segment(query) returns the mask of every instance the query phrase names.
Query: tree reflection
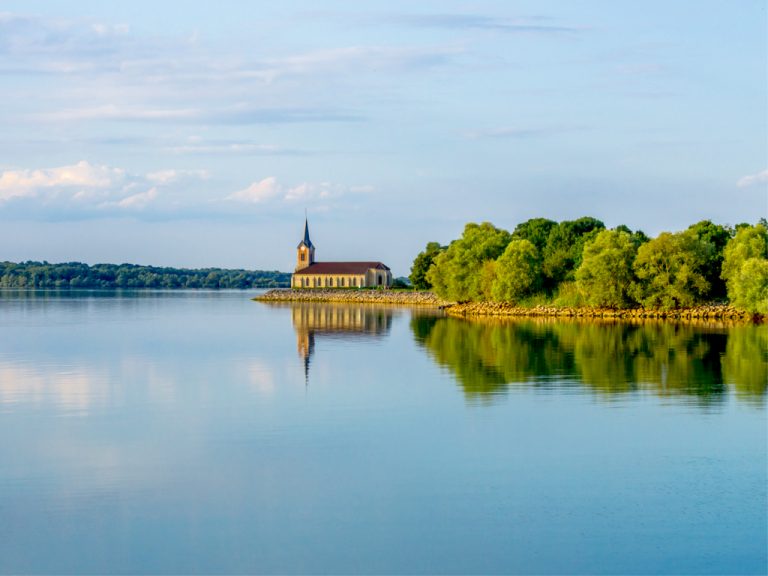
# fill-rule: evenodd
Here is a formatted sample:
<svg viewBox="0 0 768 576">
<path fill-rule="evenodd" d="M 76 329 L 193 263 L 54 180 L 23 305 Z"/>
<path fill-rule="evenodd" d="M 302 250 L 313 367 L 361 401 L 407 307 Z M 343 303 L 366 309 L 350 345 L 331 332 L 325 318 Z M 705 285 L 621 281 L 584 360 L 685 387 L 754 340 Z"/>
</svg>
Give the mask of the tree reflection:
<svg viewBox="0 0 768 576">
<path fill-rule="evenodd" d="M 487 401 L 507 390 L 509 385 L 522 384 L 540 387 L 561 386 L 579 383 L 606 397 L 646 390 L 663 397 L 688 398 L 701 405 L 724 402 L 729 385 L 734 388 L 738 397 L 760 405 L 764 404 L 768 379 L 768 327 L 751 325 L 731 326 L 708 324 L 676 324 L 665 322 L 628 323 L 624 322 L 580 322 L 549 319 L 473 320 L 416 317 L 410 322 L 414 337 L 439 364 L 453 373 L 469 398 Z"/>
</svg>

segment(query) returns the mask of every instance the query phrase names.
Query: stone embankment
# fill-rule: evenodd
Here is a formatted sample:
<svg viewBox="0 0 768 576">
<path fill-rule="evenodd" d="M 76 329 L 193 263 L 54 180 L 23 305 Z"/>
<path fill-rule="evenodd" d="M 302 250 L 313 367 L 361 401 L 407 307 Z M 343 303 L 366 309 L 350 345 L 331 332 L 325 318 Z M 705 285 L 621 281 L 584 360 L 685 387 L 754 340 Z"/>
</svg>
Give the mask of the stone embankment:
<svg viewBox="0 0 768 576">
<path fill-rule="evenodd" d="M 432 307 L 442 309 L 451 316 L 464 317 L 534 317 L 633 320 L 655 319 L 662 320 L 713 320 L 765 322 L 767 317 L 738 310 L 731 306 L 716 304 L 670 310 L 662 310 L 638 308 L 628 309 L 555 307 L 551 306 L 521 307 L 506 303 L 494 302 L 474 302 L 458 303 L 446 301 L 428 291 L 333 289 L 273 289 L 253 300 L 272 302 L 324 302 L 377 304 Z"/>
<path fill-rule="evenodd" d="M 505 316 L 589 318 L 622 319 L 632 320 L 637 319 L 705 320 L 724 320 L 764 322 L 766 317 L 742 311 L 726 305 L 706 305 L 695 307 L 670 310 L 660 310 L 639 308 L 627 309 L 552 307 L 540 306 L 529 308 L 518 307 L 510 304 L 494 302 L 469 302 L 456 304 L 446 307 L 445 311 L 450 315 L 463 317 L 486 316 L 500 317 Z"/>
<path fill-rule="evenodd" d="M 450 304 L 429 291 L 416 291 L 348 289 L 274 289 L 254 298 L 254 300 L 272 302 L 325 302 L 391 304 L 413 306 L 444 307 Z"/>
</svg>

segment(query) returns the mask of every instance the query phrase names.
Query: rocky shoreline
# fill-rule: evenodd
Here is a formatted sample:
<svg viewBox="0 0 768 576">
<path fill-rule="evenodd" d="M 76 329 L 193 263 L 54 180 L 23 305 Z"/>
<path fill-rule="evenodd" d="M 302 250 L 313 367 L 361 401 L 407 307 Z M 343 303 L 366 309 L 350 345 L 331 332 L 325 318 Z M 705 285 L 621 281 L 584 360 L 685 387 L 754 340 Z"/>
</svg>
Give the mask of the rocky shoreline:
<svg viewBox="0 0 768 576">
<path fill-rule="evenodd" d="M 540 306 L 529 308 L 518 307 L 507 303 L 491 302 L 469 302 L 455 304 L 444 308 L 449 315 L 463 317 L 513 317 L 545 317 L 622 319 L 631 320 L 637 319 L 682 320 L 724 320 L 761 323 L 766 320 L 765 316 L 742 311 L 727 305 L 714 304 L 680 309 L 664 310 L 637 308 L 629 309 L 583 308 Z"/>
<path fill-rule="evenodd" d="M 459 317 L 534 317 L 636 320 L 652 319 L 661 320 L 721 320 L 764 323 L 767 317 L 738 310 L 729 305 L 713 304 L 681 309 L 663 310 L 636 308 L 631 309 L 581 308 L 542 306 L 527 308 L 499 302 L 474 302 L 458 303 L 446 301 L 427 291 L 372 290 L 339 289 L 273 289 L 253 299 L 268 302 L 323 302 L 379 304 L 441 308 L 449 315 Z"/>
<path fill-rule="evenodd" d="M 392 304 L 408 306 L 446 307 L 452 304 L 437 297 L 434 293 L 427 291 L 371 290 L 358 289 L 273 289 L 257 297 L 253 300 L 269 302 L 319 302 Z"/>
</svg>

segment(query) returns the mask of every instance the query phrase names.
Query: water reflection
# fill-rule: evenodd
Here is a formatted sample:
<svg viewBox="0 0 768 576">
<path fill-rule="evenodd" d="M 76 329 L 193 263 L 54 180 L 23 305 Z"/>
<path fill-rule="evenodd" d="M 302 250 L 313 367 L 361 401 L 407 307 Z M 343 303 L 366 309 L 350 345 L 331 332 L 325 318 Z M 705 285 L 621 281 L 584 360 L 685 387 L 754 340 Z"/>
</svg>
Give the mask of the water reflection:
<svg viewBox="0 0 768 576">
<path fill-rule="evenodd" d="M 413 317 L 410 326 L 415 338 L 439 364 L 454 374 L 469 399 L 488 401 L 505 392 L 509 385 L 523 383 L 538 387 L 548 387 L 558 380 L 558 386 L 583 385 L 608 398 L 648 389 L 659 396 L 691 399 L 698 405 L 712 405 L 724 401 L 728 388 L 732 387 L 740 399 L 760 406 L 764 405 L 768 380 L 768 325 L 676 324 L 664 322 L 631 323 L 623 322 L 573 322 L 546 319 L 492 320 L 469 321 L 451 318 Z"/>
<path fill-rule="evenodd" d="M 316 338 L 375 339 L 387 336 L 391 329 L 393 309 L 385 307 L 369 305 L 355 305 L 307 302 L 309 303 L 268 303 L 273 307 L 287 307 L 291 309 L 292 324 L 296 333 L 298 353 L 304 364 L 305 384 L 309 383 L 310 364 L 315 351 Z"/>
</svg>

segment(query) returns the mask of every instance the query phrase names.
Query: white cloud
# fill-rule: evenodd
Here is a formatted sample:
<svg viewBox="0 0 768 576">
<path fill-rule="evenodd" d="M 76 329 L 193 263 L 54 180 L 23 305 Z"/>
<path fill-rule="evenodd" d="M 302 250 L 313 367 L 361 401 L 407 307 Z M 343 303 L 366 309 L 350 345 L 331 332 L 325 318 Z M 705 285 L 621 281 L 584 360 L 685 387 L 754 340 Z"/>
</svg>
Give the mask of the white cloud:
<svg viewBox="0 0 768 576">
<path fill-rule="evenodd" d="M 320 200 L 326 200 L 342 196 L 348 189 L 338 185 L 335 185 L 329 182 L 323 182 L 315 184 L 305 182 L 298 185 L 287 190 L 284 199 L 290 202 Z"/>
<path fill-rule="evenodd" d="M 77 188 L 75 196 L 83 197 L 88 189 L 106 189 L 122 181 L 125 177 L 125 170 L 106 166 L 92 165 L 86 161 L 81 161 L 73 165 L 47 169 L 25 170 L 6 170 L 0 174 L 0 201 L 9 200 L 15 197 L 35 197 L 42 191 L 56 189 L 68 189 Z"/>
<path fill-rule="evenodd" d="M 267 177 L 260 181 L 255 182 L 245 189 L 236 192 L 228 196 L 225 200 L 231 200 L 252 203 L 262 203 L 274 200 L 280 200 L 291 203 L 296 202 L 321 202 L 336 199 L 351 193 L 371 193 L 374 189 L 372 185 L 346 186 L 329 182 L 323 182 L 317 183 L 305 182 L 289 187 L 285 187 L 279 183 L 275 177 Z"/>
<path fill-rule="evenodd" d="M 209 176 L 209 172 L 205 170 L 184 170 L 166 169 L 146 174 L 146 179 L 157 184 L 169 184 L 183 178 L 192 178 L 207 179 Z"/>
<path fill-rule="evenodd" d="M 741 188 L 749 187 L 758 184 L 763 184 L 768 183 L 768 168 L 756 174 L 744 176 L 737 181 L 737 186 Z"/>
<path fill-rule="evenodd" d="M 10 170 L 0 171 L 0 208 L 15 203 L 24 210 L 33 212 L 48 209 L 61 209 L 69 213 L 93 213 L 128 210 L 140 210 L 155 202 L 161 195 L 161 189 L 172 189 L 174 183 L 188 178 L 203 179 L 208 178 L 208 172 L 203 170 L 187 170 L 169 169 L 143 174 L 131 174 L 126 169 L 100 165 L 95 165 L 83 160 L 75 164 L 53 168 Z"/>
<path fill-rule="evenodd" d="M 158 192 L 156 187 L 153 187 L 145 192 L 135 194 L 127 197 L 119 201 L 116 205 L 120 208 L 129 209 L 142 209 L 157 198 Z"/>
<path fill-rule="evenodd" d="M 276 177 L 270 176 L 253 183 L 245 189 L 235 192 L 227 197 L 226 200 L 231 200 L 250 203 L 260 203 L 271 199 L 275 197 L 281 192 L 281 188 L 277 181 Z"/>
</svg>

